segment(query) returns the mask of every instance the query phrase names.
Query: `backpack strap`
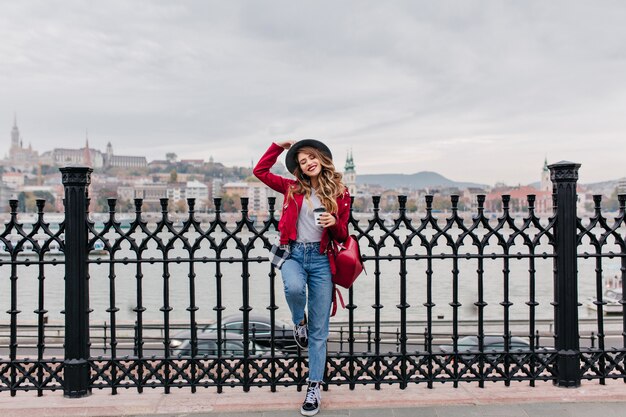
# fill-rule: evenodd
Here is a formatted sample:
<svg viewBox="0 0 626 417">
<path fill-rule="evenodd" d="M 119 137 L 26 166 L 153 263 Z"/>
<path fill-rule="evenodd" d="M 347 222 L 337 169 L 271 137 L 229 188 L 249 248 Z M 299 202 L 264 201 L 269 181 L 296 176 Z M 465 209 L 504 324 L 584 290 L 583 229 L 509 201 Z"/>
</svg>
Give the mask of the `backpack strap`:
<svg viewBox="0 0 626 417">
<path fill-rule="evenodd" d="M 332 306 L 331 317 L 334 317 L 336 313 L 337 309 L 337 298 L 341 304 L 342 308 L 345 309 L 345 304 L 341 293 L 335 284 L 333 284 L 333 297 Z"/>
</svg>

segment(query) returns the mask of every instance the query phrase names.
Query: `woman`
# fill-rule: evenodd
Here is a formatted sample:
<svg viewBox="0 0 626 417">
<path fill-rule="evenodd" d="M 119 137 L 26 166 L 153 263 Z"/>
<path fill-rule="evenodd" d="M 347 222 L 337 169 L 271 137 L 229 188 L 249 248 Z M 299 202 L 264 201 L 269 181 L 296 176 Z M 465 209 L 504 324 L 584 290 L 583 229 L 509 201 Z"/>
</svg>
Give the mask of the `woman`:
<svg viewBox="0 0 626 417">
<path fill-rule="evenodd" d="M 308 139 L 296 142 L 292 141 L 273 143 L 265 153 L 254 169 L 254 175 L 271 188 L 284 195 L 282 214 L 278 226 L 280 233 L 280 245 L 289 249 L 290 254 L 281 269 L 285 293 L 294 324 L 294 336 L 299 346 L 309 350 L 309 369 L 307 394 L 300 413 L 308 416 L 316 414 L 321 406 L 320 384 L 323 378 L 326 361 L 326 345 L 329 329 L 329 319 L 333 293 L 331 269 L 333 260 L 329 248 L 331 240 L 342 242 L 348 237 L 347 227 L 350 209 L 350 195 L 341 180 L 343 176 L 335 170 L 330 149 L 320 141 Z M 282 177 L 271 173 L 270 169 L 284 150 L 288 150 L 286 157 L 286 168 L 295 176 L 295 180 Z M 316 221 L 316 211 L 323 211 Z M 308 318 L 305 311 L 307 306 Z"/>
</svg>

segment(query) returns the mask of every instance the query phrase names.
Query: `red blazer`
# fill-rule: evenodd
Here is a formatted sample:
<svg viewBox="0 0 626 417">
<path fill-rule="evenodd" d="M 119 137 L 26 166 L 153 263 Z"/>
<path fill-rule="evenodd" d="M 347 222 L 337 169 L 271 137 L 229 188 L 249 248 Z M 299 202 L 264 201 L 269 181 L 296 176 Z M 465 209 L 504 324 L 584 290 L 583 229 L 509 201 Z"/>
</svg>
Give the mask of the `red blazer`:
<svg viewBox="0 0 626 417">
<path fill-rule="evenodd" d="M 283 194 L 285 198 L 284 199 L 281 218 L 280 217 L 278 228 L 280 232 L 280 244 L 288 244 L 290 240 L 297 241 L 297 221 L 300 208 L 302 207 L 304 196 L 303 194 L 294 194 L 291 201 L 287 201 L 287 193 L 290 187 L 295 187 L 296 180 L 290 179 L 274 174 L 270 172 L 271 167 L 276 163 L 278 157 L 285 149 L 274 143 L 272 143 L 255 167 L 253 171 L 255 176 L 272 189 Z M 351 201 L 349 193 L 346 188 L 343 194 L 336 199 L 338 206 L 338 212 L 333 214 L 336 219 L 335 225 L 323 229 L 320 245 L 320 253 L 327 252 L 331 261 L 331 268 L 334 274 L 334 259 L 330 256 L 329 245 L 331 238 L 342 243 L 348 236 L 348 223 Z"/>
</svg>

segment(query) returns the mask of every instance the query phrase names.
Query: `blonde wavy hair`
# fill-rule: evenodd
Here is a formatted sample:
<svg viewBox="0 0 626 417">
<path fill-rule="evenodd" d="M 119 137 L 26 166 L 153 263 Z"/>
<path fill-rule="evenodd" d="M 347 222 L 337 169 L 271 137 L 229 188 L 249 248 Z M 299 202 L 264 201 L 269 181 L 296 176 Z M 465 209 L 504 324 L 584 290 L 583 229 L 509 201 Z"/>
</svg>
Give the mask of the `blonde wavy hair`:
<svg viewBox="0 0 626 417">
<path fill-rule="evenodd" d="M 342 195 L 346 188 L 342 181 L 342 174 L 336 171 L 332 160 L 324 153 L 313 147 L 304 147 L 298 150 L 298 154 L 304 153 L 313 156 L 319 160 L 322 167 L 321 171 L 318 177 L 319 185 L 316 194 L 327 212 L 332 213 L 337 213 L 338 209 L 336 198 Z M 295 187 L 290 187 L 286 198 L 291 199 L 294 194 L 304 194 L 306 199 L 310 204 L 310 199 L 313 189 L 309 177 L 303 173 L 298 162 L 298 164 L 293 173 L 297 181 Z"/>
</svg>

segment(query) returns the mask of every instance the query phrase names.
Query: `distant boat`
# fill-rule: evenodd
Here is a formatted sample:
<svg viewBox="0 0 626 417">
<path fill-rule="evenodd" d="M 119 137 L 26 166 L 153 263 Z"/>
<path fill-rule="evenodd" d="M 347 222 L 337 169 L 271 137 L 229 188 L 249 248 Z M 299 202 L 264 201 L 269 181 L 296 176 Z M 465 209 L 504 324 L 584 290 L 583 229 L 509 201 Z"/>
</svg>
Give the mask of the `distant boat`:
<svg viewBox="0 0 626 417">
<path fill-rule="evenodd" d="M 109 253 L 106 249 L 105 244 L 100 240 L 96 240 L 93 245 L 93 250 L 92 248 L 89 252 L 89 256 L 94 256 L 105 255 Z"/>
<path fill-rule="evenodd" d="M 623 307 L 621 303 L 622 297 L 622 279 L 617 275 L 604 278 L 605 288 L 602 297 L 602 302 L 607 303 L 602 306 L 603 314 L 610 315 L 621 315 L 623 312 Z M 596 311 L 598 310 L 598 305 L 596 304 L 597 298 L 595 297 L 588 297 L 584 303 L 589 309 Z"/>
</svg>

